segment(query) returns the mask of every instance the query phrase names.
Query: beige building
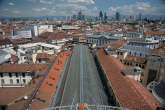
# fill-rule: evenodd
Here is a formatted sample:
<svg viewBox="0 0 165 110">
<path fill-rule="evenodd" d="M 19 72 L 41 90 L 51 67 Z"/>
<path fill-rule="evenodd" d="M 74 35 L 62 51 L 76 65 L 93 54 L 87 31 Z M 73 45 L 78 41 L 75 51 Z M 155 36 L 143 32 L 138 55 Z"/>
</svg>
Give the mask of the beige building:
<svg viewBox="0 0 165 110">
<path fill-rule="evenodd" d="M 146 69 L 145 70 L 143 82 L 142 81 L 143 85 L 147 86 L 145 85 L 147 85 L 151 82 L 153 81 L 157 81 L 162 80 L 163 76 L 165 72 L 165 56 L 161 55 L 158 55 L 154 54 L 156 55 L 152 54 L 154 55 L 149 56 L 147 63 Z"/>
<path fill-rule="evenodd" d="M 29 83 L 35 75 L 36 72 L 43 70 L 46 66 L 46 64 L 44 65 L 28 64 L 2 64 L 4 65 L 0 66 L 0 87 L 23 87 Z"/>
<path fill-rule="evenodd" d="M 134 67 L 134 68 L 122 71 L 122 73 L 123 75 L 135 80 L 136 81 L 141 82 L 141 76 L 143 73 L 141 69 L 141 68 L 138 67 Z"/>
</svg>

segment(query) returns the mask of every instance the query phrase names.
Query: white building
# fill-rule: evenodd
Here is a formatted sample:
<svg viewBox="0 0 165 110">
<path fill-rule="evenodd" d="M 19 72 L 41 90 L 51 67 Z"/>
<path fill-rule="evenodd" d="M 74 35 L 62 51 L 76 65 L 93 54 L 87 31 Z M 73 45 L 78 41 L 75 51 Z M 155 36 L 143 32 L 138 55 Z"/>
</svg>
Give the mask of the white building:
<svg viewBox="0 0 165 110">
<path fill-rule="evenodd" d="M 76 30 L 80 29 L 80 27 L 67 25 L 63 25 L 63 26 L 58 29 L 61 30 Z"/>
<path fill-rule="evenodd" d="M 2 64 L 4 65 L 0 66 L 0 87 L 23 87 L 31 81 L 33 76 L 34 76 L 33 69 L 31 68 L 35 68 L 31 66 L 33 65 L 23 64 Z"/>
<path fill-rule="evenodd" d="M 31 30 L 32 34 L 32 36 L 36 36 L 35 37 L 45 32 L 53 32 L 53 25 L 28 25 L 24 27 L 26 28 L 25 29 Z"/>
<path fill-rule="evenodd" d="M 31 30 L 12 30 L 12 32 L 10 38 L 13 39 L 23 38 L 28 39 L 32 39 L 32 34 Z"/>
<path fill-rule="evenodd" d="M 87 36 L 86 38 L 86 42 L 92 44 L 96 44 L 96 46 L 99 46 L 107 44 L 112 43 L 118 40 L 122 40 L 122 38 L 120 37 L 114 37 L 106 35 L 90 35 L 92 36 Z"/>
<path fill-rule="evenodd" d="M 0 38 L 0 49 L 4 49 L 8 48 L 13 47 L 13 46 L 12 42 L 8 39 L 3 39 L 1 40 Z"/>
<path fill-rule="evenodd" d="M 22 45 L 17 46 L 19 47 L 19 48 L 17 52 L 17 56 L 19 57 L 19 63 L 32 62 L 34 63 L 35 62 L 34 59 L 36 59 L 37 53 L 43 53 L 52 54 L 56 54 L 56 52 L 60 52 L 60 50 L 61 46 L 52 45 L 52 44 L 43 43 L 39 42 L 40 43 L 30 43 Z"/>
<path fill-rule="evenodd" d="M 134 39 L 130 39 L 128 40 L 129 42 L 124 45 L 123 45 L 122 49 L 124 49 L 128 51 L 130 55 L 135 56 L 139 56 L 146 57 L 149 51 L 158 47 L 159 45 L 159 41 L 157 40 L 155 40 L 147 38 L 138 38 Z"/>
</svg>

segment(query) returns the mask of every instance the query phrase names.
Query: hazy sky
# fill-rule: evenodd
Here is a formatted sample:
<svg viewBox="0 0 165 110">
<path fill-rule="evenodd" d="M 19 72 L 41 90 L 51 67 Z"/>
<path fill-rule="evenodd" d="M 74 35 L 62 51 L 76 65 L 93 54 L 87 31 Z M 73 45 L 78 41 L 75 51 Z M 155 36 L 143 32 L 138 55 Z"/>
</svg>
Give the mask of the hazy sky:
<svg viewBox="0 0 165 110">
<path fill-rule="evenodd" d="M 136 14 L 141 13 L 144 15 L 150 15 L 165 16 L 165 0 L 0 0 L 0 16 L 18 16 L 16 17 L 23 16 L 44 16 L 48 15 L 53 16 L 66 16 L 75 14 L 79 11 L 81 10 L 85 15 L 90 15 L 94 16 L 97 15 L 100 10 L 106 11 L 108 15 L 114 15 L 116 11 L 118 11 L 123 15 L 138 15 Z"/>
</svg>

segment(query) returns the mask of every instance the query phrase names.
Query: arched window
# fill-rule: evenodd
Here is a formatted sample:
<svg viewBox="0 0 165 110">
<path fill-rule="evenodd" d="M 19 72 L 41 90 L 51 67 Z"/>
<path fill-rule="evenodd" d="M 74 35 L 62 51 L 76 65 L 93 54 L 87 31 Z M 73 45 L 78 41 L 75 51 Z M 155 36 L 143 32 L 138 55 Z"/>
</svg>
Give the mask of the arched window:
<svg viewBox="0 0 165 110">
<path fill-rule="evenodd" d="M 10 84 L 13 84 L 13 79 L 10 79 Z"/>
<path fill-rule="evenodd" d="M 9 77 L 12 77 L 12 73 L 9 73 Z"/>
<path fill-rule="evenodd" d="M 27 80 L 23 79 L 23 83 L 26 83 L 26 81 Z"/>
<path fill-rule="evenodd" d="M 1 79 L 1 84 L 5 84 L 5 80 L 3 79 Z"/>
<path fill-rule="evenodd" d="M 19 82 L 19 79 L 16 80 L 18 85 Z"/>
</svg>

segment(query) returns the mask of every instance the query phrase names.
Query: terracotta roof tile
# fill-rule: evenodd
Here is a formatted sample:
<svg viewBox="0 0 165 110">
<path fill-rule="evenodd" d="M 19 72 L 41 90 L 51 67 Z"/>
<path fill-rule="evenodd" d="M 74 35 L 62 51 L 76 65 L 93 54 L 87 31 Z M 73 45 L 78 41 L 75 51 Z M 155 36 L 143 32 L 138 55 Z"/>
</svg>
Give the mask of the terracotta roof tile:
<svg viewBox="0 0 165 110">
<path fill-rule="evenodd" d="M 161 35 L 165 35 L 165 30 L 161 31 L 156 31 L 148 30 L 144 33 L 147 34 Z"/>
<path fill-rule="evenodd" d="M 25 95 L 27 96 L 31 96 L 30 95 L 35 87 L 36 87 L 38 83 L 41 79 L 43 77 L 40 77 L 38 78 L 33 79 L 33 82 L 35 79 L 35 83 L 28 85 L 26 86 L 28 87 L 22 88 L 0 88 L 1 93 L 0 94 L 0 99 L 4 99 L 2 100 L 0 100 L 0 105 L 8 105 L 8 110 L 13 110 L 14 107 L 14 110 L 21 110 L 26 102 L 26 100 L 22 100 Z"/>
<path fill-rule="evenodd" d="M 37 110 L 42 109 L 48 107 L 49 103 L 50 105 L 51 98 L 56 88 L 58 81 L 60 77 L 60 75 L 62 71 L 65 61 L 67 57 L 67 55 L 71 54 L 71 51 L 65 51 L 61 53 L 60 54 L 57 59 L 55 63 L 54 63 L 47 76 L 46 77 L 46 78 L 39 89 L 39 92 L 38 92 L 36 97 L 38 98 L 42 98 L 40 99 L 45 100 L 45 103 L 44 103 L 40 101 L 35 98 L 31 104 L 30 108 L 28 109 L 31 110 Z"/>
<path fill-rule="evenodd" d="M 115 42 L 108 45 L 113 49 L 116 49 L 121 47 L 128 41 L 124 40 L 118 40 Z"/>
<path fill-rule="evenodd" d="M 46 53 L 37 53 L 36 59 L 41 58 L 51 58 L 49 57 L 54 56 Z"/>
<path fill-rule="evenodd" d="M 38 36 L 40 38 L 47 39 L 54 33 L 52 32 L 46 32 L 44 33 L 43 33 Z"/>
<path fill-rule="evenodd" d="M 0 39 L 0 45 L 12 44 L 12 42 L 8 39 Z"/>
<path fill-rule="evenodd" d="M 21 44 L 25 44 L 31 42 L 30 40 L 26 40 L 26 39 L 21 38 L 19 39 L 14 39 L 10 41 L 15 45 Z"/>
<path fill-rule="evenodd" d="M 52 34 L 50 38 L 48 39 L 51 40 L 56 40 L 66 38 L 72 37 L 71 36 L 65 33 L 61 32 L 58 33 L 56 33 Z"/>
<path fill-rule="evenodd" d="M 33 72 L 37 72 L 42 70 L 47 67 L 47 64 L 4 64 L 0 66 L 0 73 L 7 72 L 25 72 L 29 70 L 29 71 Z"/>
<path fill-rule="evenodd" d="M 143 57 L 134 56 L 126 55 L 128 56 L 124 59 L 127 61 L 131 61 L 139 63 L 144 63 L 148 60 L 147 59 Z"/>
<path fill-rule="evenodd" d="M 150 51 L 149 50 L 149 55 L 156 54 L 160 55 L 158 54 L 163 55 L 165 55 L 165 48 L 157 48 L 159 49 L 154 49 Z"/>
<path fill-rule="evenodd" d="M 121 106 L 124 107 L 135 110 L 156 110 L 159 105 L 160 107 L 160 105 L 153 96 L 150 95 L 152 94 L 145 90 L 145 88 L 141 86 L 140 85 L 139 83 L 135 83 L 131 80 L 128 78 L 122 75 L 121 72 L 124 68 L 120 61 L 112 56 L 106 55 L 103 50 L 103 49 L 97 51 L 97 55 L 102 66 L 111 84 L 115 94 L 117 98 L 118 99 Z M 145 98 L 144 96 L 145 93 Z"/>
</svg>

